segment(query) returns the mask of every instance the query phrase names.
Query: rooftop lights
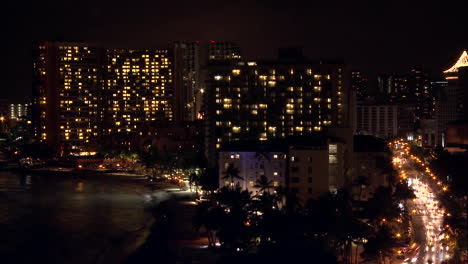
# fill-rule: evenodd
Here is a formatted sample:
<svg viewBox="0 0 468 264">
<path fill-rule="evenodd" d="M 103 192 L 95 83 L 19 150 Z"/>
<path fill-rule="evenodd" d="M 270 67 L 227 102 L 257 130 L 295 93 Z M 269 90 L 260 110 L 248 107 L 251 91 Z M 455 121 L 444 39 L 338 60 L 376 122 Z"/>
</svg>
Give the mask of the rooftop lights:
<svg viewBox="0 0 468 264">
<path fill-rule="evenodd" d="M 458 68 L 466 66 L 468 66 L 468 54 L 466 50 L 462 52 L 462 54 L 458 60 L 452 67 L 445 71 L 443 72 L 446 73 L 453 73 L 458 72 Z"/>
</svg>

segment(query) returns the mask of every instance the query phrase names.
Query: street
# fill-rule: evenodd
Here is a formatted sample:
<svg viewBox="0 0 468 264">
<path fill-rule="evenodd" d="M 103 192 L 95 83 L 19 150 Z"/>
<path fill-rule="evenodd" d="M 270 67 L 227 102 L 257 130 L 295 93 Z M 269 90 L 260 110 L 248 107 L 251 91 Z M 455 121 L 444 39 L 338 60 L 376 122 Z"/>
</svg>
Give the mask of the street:
<svg viewBox="0 0 468 264">
<path fill-rule="evenodd" d="M 429 176 L 424 174 L 416 169 L 409 159 L 414 157 L 408 157 L 408 152 L 404 152 L 404 145 L 398 144 L 397 146 L 398 152 L 395 151 L 394 160 L 398 165 L 400 175 L 414 191 L 416 197 L 412 202 L 408 204 L 411 215 L 413 230 L 413 238 L 417 248 L 406 255 L 403 263 L 430 264 L 438 264 L 445 260 L 450 258 L 449 252 L 449 247 L 441 242 L 443 235 L 441 234 L 443 222 L 444 210 L 440 205 L 436 194 L 427 183 Z"/>
</svg>

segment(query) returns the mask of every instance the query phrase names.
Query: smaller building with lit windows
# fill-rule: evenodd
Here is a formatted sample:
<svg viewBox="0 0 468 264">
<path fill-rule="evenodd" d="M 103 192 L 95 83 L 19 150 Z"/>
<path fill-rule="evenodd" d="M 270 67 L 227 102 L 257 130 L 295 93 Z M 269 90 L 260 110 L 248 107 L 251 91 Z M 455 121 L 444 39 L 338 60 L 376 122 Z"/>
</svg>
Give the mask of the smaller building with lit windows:
<svg viewBox="0 0 468 264">
<path fill-rule="evenodd" d="M 266 144 L 258 144 L 258 142 L 238 142 L 238 144 L 233 144 L 219 151 L 219 186 L 239 185 L 243 189 L 250 191 L 255 194 L 260 191 L 261 186 L 260 181 L 261 177 L 265 176 L 272 191 L 279 186 L 286 187 L 287 149 L 282 146 L 277 146 Z M 239 171 L 239 178 L 235 178 L 231 179 L 225 172 L 230 164 Z"/>
<path fill-rule="evenodd" d="M 373 135 L 378 137 L 387 138 L 396 137 L 398 132 L 398 105 L 393 105 L 361 104 L 357 106 L 356 126 L 359 133 Z"/>
<path fill-rule="evenodd" d="M 285 187 L 296 194 L 300 203 L 304 205 L 308 200 L 328 192 L 335 192 L 344 186 L 346 165 L 345 156 L 346 145 L 340 140 L 333 138 L 322 133 L 314 133 L 309 135 L 288 137 L 284 139 L 274 139 L 266 141 L 239 141 L 222 148 L 219 152 L 219 187 L 228 186 L 233 184 L 255 193 L 259 192 L 262 185 L 260 181 L 262 176 L 266 177 L 268 183 L 272 190 L 280 186 Z M 232 178 L 225 173 L 230 165 L 237 169 L 239 178 Z"/>
</svg>

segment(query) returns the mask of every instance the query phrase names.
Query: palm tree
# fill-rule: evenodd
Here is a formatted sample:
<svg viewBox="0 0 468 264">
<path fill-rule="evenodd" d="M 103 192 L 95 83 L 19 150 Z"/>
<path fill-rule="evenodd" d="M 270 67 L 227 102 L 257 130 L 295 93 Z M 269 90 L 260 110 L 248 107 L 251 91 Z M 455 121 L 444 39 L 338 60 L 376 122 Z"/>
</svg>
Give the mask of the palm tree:
<svg viewBox="0 0 468 264">
<path fill-rule="evenodd" d="M 391 187 L 386 187 L 380 186 L 375 191 L 372 198 L 367 201 L 364 212 L 366 212 L 368 218 L 370 223 L 371 223 L 376 227 L 385 222 L 387 222 L 399 217 L 399 213 L 400 211 L 392 196 L 392 192 Z"/>
<path fill-rule="evenodd" d="M 192 172 L 191 174 L 190 172 L 189 178 L 189 182 L 190 190 L 192 190 L 192 185 L 194 185 L 197 196 L 198 194 L 199 178 L 199 177 L 196 172 Z"/>
<path fill-rule="evenodd" d="M 203 226 L 207 233 L 209 247 L 215 247 L 216 243 L 217 232 L 219 232 L 220 226 L 221 221 L 222 223 L 223 216 L 225 212 L 220 206 L 213 205 L 213 203 L 206 201 L 202 202 L 197 205 L 195 213 L 193 217 L 193 224 L 196 230 L 200 230 Z"/>
<path fill-rule="evenodd" d="M 398 200 L 404 201 L 406 204 L 406 201 L 412 199 L 416 198 L 416 197 L 412 188 L 411 188 L 405 183 L 400 183 L 396 185 L 396 187 L 393 196 Z"/>
<path fill-rule="evenodd" d="M 388 227 L 385 225 L 378 229 L 374 237 L 369 238 L 367 243 L 364 246 L 364 251 L 362 254 L 363 257 L 367 259 L 377 259 L 378 263 L 385 263 L 385 258 L 391 256 L 392 249 L 396 244 L 392 235 Z"/>
<path fill-rule="evenodd" d="M 239 176 L 240 171 L 239 170 L 233 163 L 229 163 L 227 168 L 226 169 L 223 173 L 224 174 L 223 179 L 225 179 L 229 178 L 230 180 L 230 184 L 233 189 L 234 186 L 234 180 L 237 179 L 243 180 L 243 178 Z"/>
<path fill-rule="evenodd" d="M 260 188 L 260 192 L 264 192 L 265 191 L 268 193 L 270 193 L 270 189 L 274 187 L 273 186 L 272 181 L 268 180 L 268 179 L 265 175 L 261 175 L 261 176 L 259 179 L 258 178 L 254 187 L 259 188 Z"/>
</svg>

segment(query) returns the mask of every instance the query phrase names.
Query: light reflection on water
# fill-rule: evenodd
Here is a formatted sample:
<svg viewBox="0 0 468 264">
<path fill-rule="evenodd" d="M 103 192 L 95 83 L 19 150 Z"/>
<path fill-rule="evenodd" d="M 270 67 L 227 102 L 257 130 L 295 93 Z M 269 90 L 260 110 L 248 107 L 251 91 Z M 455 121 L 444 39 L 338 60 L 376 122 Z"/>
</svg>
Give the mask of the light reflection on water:
<svg viewBox="0 0 468 264">
<path fill-rule="evenodd" d="M 149 192 L 141 183 L 113 180 L 86 179 L 68 176 L 53 176 L 19 175 L 10 172 L 0 171 L 0 262 L 4 263 L 4 256 L 12 263 L 23 263 L 27 262 L 42 263 L 110 263 L 107 255 L 121 251 L 126 245 L 131 244 L 133 233 L 147 224 L 151 216 L 143 210 L 146 204 L 145 194 Z"/>
</svg>

